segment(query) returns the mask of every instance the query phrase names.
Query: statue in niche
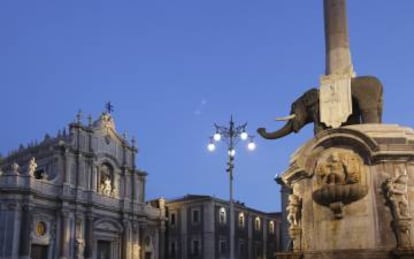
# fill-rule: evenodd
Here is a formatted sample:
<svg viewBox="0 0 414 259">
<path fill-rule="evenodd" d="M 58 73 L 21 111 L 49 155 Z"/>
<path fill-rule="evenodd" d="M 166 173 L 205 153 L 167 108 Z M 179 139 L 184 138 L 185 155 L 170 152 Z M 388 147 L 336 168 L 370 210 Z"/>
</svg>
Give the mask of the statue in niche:
<svg viewBox="0 0 414 259">
<path fill-rule="evenodd" d="M 112 181 L 113 175 L 112 168 L 105 164 L 103 164 L 100 169 L 100 193 L 109 196 L 111 195 L 113 190 L 112 185 Z"/>
<path fill-rule="evenodd" d="M 287 212 L 288 212 L 287 219 L 291 227 L 295 227 L 299 225 L 300 218 L 301 200 L 298 195 L 292 194 L 288 196 L 288 204 L 286 208 Z"/>
<path fill-rule="evenodd" d="M 390 202 L 392 211 L 396 219 L 409 218 L 408 208 L 407 189 L 408 176 L 406 174 L 398 175 L 395 179 L 390 178 L 386 179 L 384 185 L 384 189 L 387 200 Z"/>
</svg>

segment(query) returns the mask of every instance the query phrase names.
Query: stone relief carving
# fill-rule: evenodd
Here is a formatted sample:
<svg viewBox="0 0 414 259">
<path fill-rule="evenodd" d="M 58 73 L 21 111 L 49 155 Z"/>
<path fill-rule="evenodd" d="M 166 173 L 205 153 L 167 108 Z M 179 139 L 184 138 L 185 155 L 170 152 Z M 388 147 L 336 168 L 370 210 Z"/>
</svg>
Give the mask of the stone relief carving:
<svg viewBox="0 0 414 259">
<path fill-rule="evenodd" d="M 326 126 L 336 128 L 341 126 L 345 122 L 346 122 L 350 114 L 352 114 L 352 102 L 351 83 L 351 79 L 352 75 L 348 72 L 349 73 L 333 74 L 321 77 L 321 82 L 319 94 L 320 121 L 326 124 Z"/>
<path fill-rule="evenodd" d="M 292 194 L 290 194 L 288 200 L 288 204 L 286 208 L 286 209 L 288 213 L 287 219 L 291 227 L 292 226 L 299 226 L 301 205 L 301 200 L 298 195 Z"/>
<path fill-rule="evenodd" d="M 289 230 L 289 235 L 291 239 L 291 243 L 293 251 L 297 251 L 300 250 L 301 236 L 301 228 L 300 223 L 301 219 L 302 199 L 297 195 L 293 193 L 289 195 L 288 200 L 288 204 L 286 208 L 287 214 L 288 212 L 287 219 L 290 225 Z"/>
<path fill-rule="evenodd" d="M 408 176 L 405 171 L 403 174 L 399 174 L 394 178 L 387 178 L 384 182 L 382 186 L 384 195 L 386 199 L 387 203 L 386 204 L 390 207 L 393 219 L 392 225 L 397 241 L 397 249 L 403 249 L 412 248 L 410 237 L 411 226 L 411 222 L 412 218 L 409 212 L 409 204 L 408 200 L 407 191 Z"/>
<path fill-rule="evenodd" d="M 397 176 L 395 179 L 390 178 L 386 179 L 384 184 L 385 194 L 391 205 L 391 208 L 393 213 L 393 217 L 397 219 L 409 218 L 408 211 L 407 187 L 408 176 L 405 174 Z"/>
<path fill-rule="evenodd" d="M 362 177 L 364 174 L 364 165 L 362 159 L 355 153 L 349 150 L 342 150 L 336 149 L 334 150 L 330 150 L 318 160 L 315 170 L 316 188 L 312 195 L 315 202 L 321 205 L 329 207 L 335 215 L 335 218 L 339 219 L 343 217 L 343 206 L 363 198 L 368 192 L 368 188 L 362 181 Z"/>
</svg>

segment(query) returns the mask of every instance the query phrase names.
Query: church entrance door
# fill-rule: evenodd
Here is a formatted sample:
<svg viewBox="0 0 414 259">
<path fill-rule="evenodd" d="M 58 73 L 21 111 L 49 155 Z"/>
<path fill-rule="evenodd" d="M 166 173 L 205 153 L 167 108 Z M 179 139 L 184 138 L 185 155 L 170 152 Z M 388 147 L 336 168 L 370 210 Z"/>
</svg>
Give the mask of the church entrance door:
<svg viewBox="0 0 414 259">
<path fill-rule="evenodd" d="M 100 240 L 98 241 L 97 250 L 97 259 L 112 259 L 111 252 L 111 243 L 110 241 L 106 241 Z"/>
<path fill-rule="evenodd" d="M 48 257 L 48 246 L 44 245 L 37 245 L 33 244 L 31 247 L 31 258 L 34 259 L 47 259 Z"/>
</svg>

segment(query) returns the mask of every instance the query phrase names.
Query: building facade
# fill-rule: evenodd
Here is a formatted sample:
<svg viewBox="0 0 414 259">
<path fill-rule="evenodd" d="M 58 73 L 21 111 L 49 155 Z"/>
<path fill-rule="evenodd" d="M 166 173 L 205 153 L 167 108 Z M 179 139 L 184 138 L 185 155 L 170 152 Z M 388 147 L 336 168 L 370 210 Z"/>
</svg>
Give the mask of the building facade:
<svg viewBox="0 0 414 259">
<path fill-rule="evenodd" d="M 160 208 L 155 208 L 145 203 L 145 183 L 147 174 L 136 168 L 135 159 L 137 152 L 134 141 L 128 141 L 117 133 L 112 116 L 109 111 L 104 113 L 94 122 L 90 119 L 86 125 L 82 124 L 79 115 L 75 122 L 70 124 L 68 133 L 63 132 L 52 138 L 48 136 L 39 144 L 22 147 L 2 160 L 0 174 L 0 258 L 32 258 L 36 259 L 69 258 L 94 258 L 105 259 L 124 258 L 151 259 L 164 258 L 163 250 L 158 249 L 164 246 L 164 234 L 165 212 L 162 199 Z"/>
<path fill-rule="evenodd" d="M 167 213 L 168 217 L 166 235 L 166 258 L 193 259 L 212 259 L 229 258 L 230 250 L 229 227 L 229 202 L 209 196 L 197 195 L 188 195 L 181 198 L 166 201 Z M 236 202 L 234 207 L 235 211 L 235 232 L 234 253 L 236 258 L 241 259 L 268 259 L 275 258 L 274 253 L 279 250 L 280 237 L 279 228 L 281 218 L 279 213 L 266 213 L 247 207 L 242 203 Z"/>
</svg>

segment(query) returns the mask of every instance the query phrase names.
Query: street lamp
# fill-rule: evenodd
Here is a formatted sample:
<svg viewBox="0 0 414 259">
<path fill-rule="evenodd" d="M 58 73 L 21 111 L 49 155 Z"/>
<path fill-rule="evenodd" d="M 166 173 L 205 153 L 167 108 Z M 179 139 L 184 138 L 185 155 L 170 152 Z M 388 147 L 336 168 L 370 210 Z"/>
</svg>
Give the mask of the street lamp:
<svg viewBox="0 0 414 259">
<path fill-rule="evenodd" d="M 254 136 L 247 134 L 246 129 L 247 123 L 239 126 L 235 126 L 232 115 L 228 127 L 221 126 L 214 124 L 216 131 L 214 135 L 210 137 L 209 143 L 207 147 L 210 152 L 215 151 L 215 143 L 219 141 L 224 141 L 227 145 L 227 155 L 228 159 L 226 171 L 229 176 L 229 191 L 230 223 L 230 233 L 229 237 L 230 241 L 230 259 L 234 259 L 234 226 L 234 212 L 233 189 L 233 180 L 234 158 L 236 154 L 235 145 L 241 140 L 245 141 L 248 140 L 247 149 L 253 151 L 256 147 L 256 146 L 253 140 Z"/>
</svg>

